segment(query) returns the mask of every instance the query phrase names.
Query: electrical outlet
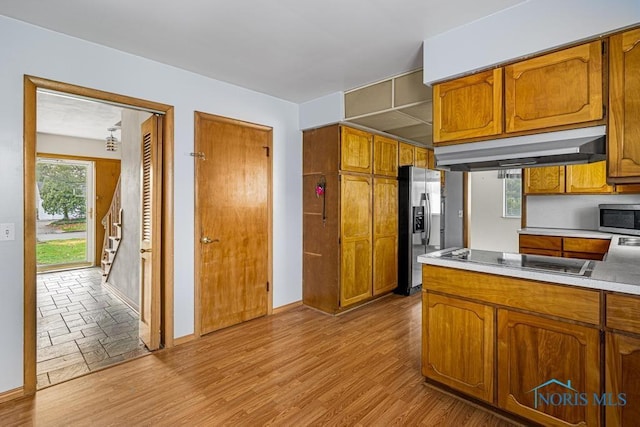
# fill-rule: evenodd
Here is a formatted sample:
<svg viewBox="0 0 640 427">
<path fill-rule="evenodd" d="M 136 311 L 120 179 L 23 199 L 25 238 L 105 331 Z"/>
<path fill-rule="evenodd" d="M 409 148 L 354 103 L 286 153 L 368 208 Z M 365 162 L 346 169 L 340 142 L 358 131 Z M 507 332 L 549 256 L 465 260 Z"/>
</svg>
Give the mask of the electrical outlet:
<svg viewBox="0 0 640 427">
<path fill-rule="evenodd" d="M 11 241 L 15 240 L 15 224 L 13 223 L 1 223 L 0 226 L 0 241 Z"/>
<path fill-rule="evenodd" d="M 458 212 L 458 216 L 459 218 L 463 218 L 463 210 L 459 210 Z"/>
</svg>

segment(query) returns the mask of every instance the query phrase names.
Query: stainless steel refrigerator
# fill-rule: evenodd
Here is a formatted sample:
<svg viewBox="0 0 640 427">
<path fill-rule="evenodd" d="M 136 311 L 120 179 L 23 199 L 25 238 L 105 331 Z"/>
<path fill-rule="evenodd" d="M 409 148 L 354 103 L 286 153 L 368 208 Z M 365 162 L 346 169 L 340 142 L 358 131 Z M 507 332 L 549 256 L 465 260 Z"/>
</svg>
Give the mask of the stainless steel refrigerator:
<svg viewBox="0 0 640 427">
<path fill-rule="evenodd" d="M 399 212 L 398 284 L 397 293 L 409 295 L 421 289 L 422 279 L 422 264 L 417 262 L 417 256 L 442 249 L 445 243 L 445 223 L 444 219 L 445 193 L 441 187 L 440 171 L 426 169 L 409 166 L 404 166 L 399 168 L 398 176 Z"/>
</svg>

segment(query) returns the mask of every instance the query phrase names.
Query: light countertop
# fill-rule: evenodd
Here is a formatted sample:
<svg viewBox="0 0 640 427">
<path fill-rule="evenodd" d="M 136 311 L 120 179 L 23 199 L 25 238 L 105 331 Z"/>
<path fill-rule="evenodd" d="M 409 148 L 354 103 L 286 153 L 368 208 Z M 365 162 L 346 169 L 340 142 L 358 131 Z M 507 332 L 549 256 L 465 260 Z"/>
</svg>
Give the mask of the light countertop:
<svg viewBox="0 0 640 427">
<path fill-rule="evenodd" d="M 451 249 L 447 249 L 419 256 L 418 261 L 424 264 L 454 268 L 491 274 L 534 280 L 544 282 L 576 286 L 600 290 L 612 291 L 640 295 L 640 247 L 627 247 L 618 245 L 619 237 L 630 237 L 609 234 L 611 241 L 610 248 L 605 261 L 592 261 L 593 268 L 590 277 L 534 270 L 521 267 L 487 264 L 439 257 Z M 495 254 L 517 256 L 519 254 L 511 254 L 497 252 Z"/>
<path fill-rule="evenodd" d="M 567 237 L 590 238 L 609 239 L 614 235 L 610 233 L 591 230 L 567 229 L 555 228 L 526 227 L 517 231 L 520 234 L 541 235 L 554 236 Z"/>
</svg>

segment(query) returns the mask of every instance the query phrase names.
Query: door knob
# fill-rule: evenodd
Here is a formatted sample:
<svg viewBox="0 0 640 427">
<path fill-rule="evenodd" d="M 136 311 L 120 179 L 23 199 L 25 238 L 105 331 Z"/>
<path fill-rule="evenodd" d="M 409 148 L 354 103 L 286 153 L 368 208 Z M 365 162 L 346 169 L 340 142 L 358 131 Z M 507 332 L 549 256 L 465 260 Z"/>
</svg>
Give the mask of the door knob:
<svg viewBox="0 0 640 427">
<path fill-rule="evenodd" d="M 206 236 L 203 236 L 201 239 L 201 243 L 206 244 L 214 243 L 215 242 L 219 242 L 219 239 L 211 239 Z"/>
<path fill-rule="evenodd" d="M 142 248 L 144 249 L 140 249 L 140 252 L 141 254 L 145 253 L 149 253 L 151 252 L 151 248 L 146 249 Z"/>
</svg>

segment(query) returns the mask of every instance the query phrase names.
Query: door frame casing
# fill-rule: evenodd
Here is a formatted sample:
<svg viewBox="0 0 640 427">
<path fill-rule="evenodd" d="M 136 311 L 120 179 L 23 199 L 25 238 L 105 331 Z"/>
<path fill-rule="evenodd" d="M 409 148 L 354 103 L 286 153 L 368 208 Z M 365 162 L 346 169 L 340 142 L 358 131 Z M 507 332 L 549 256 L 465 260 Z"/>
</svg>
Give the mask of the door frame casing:
<svg viewBox="0 0 640 427">
<path fill-rule="evenodd" d="M 162 342 L 165 348 L 174 346 L 174 322 L 173 318 L 174 244 L 174 213 L 173 209 L 174 187 L 174 107 L 169 105 L 37 77 L 25 74 L 24 79 L 23 143 L 24 247 L 24 288 L 23 303 L 24 327 L 23 360 L 24 378 L 23 395 L 33 395 L 36 391 L 37 380 L 36 369 L 37 336 L 36 323 L 36 266 L 35 187 L 36 141 L 37 89 L 45 89 L 100 101 L 160 112 L 164 113 L 163 126 L 163 163 L 162 176 L 163 180 L 162 197 L 162 221 L 161 282 L 161 332 Z"/>
<path fill-rule="evenodd" d="M 202 112 L 194 111 L 194 149 L 198 151 L 199 126 L 200 120 L 207 119 L 239 125 L 267 131 L 269 135 L 268 146 L 268 159 L 267 172 L 268 180 L 267 184 L 268 238 L 267 251 L 268 255 L 267 264 L 267 271 L 269 286 L 267 293 L 267 316 L 273 314 L 273 190 L 273 179 L 272 175 L 273 159 L 273 127 Z M 200 238 L 202 234 L 201 225 L 198 219 L 199 205 L 197 196 L 198 192 L 198 170 L 201 165 L 199 157 L 195 156 L 194 179 L 194 221 L 194 300 L 195 304 L 194 311 L 194 336 L 189 339 L 202 337 L 201 314 L 201 285 L 200 264 L 201 248 Z"/>
</svg>

